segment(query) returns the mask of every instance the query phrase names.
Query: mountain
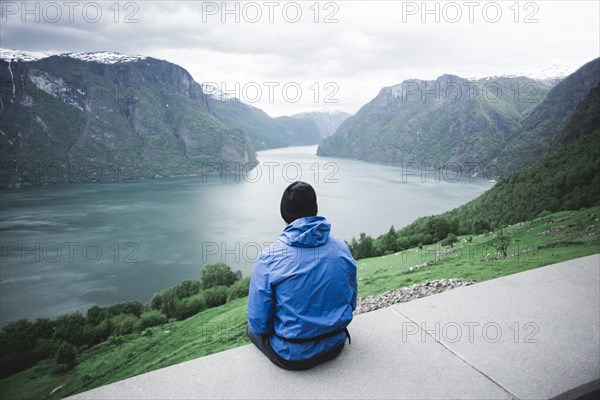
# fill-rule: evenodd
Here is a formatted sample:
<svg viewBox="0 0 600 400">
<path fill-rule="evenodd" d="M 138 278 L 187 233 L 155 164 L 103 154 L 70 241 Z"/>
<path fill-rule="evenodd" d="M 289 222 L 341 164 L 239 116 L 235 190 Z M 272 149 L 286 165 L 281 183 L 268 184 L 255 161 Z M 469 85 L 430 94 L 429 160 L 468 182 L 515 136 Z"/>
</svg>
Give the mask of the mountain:
<svg viewBox="0 0 600 400">
<path fill-rule="evenodd" d="M 298 120 L 313 121 L 316 125 L 321 139 L 331 136 L 335 133 L 338 128 L 345 120 L 351 116 L 351 114 L 335 110 L 322 110 L 324 111 L 308 112 L 293 115 L 289 117 Z"/>
<path fill-rule="evenodd" d="M 443 75 L 434 81 L 408 80 L 394 86 L 383 88 L 373 100 L 361 108 L 356 115 L 344 121 L 333 136 L 324 139 L 318 150 L 318 155 L 354 158 L 372 162 L 393 163 L 441 164 L 459 166 L 467 164 L 486 164 L 492 161 L 506 146 L 513 135 L 521 129 L 523 118 L 530 110 L 543 101 L 551 87 L 550 83 L 523 77 L 504 77 L 469 80 L 453 75 Z"/>
<path fill-rule="evenodd" d="M 349 115 L 342 112 L 313 112 L 273 118 L 258 108 L 245 104 L 236 99 L 219 96 L 210 96 L 208 102 L 211 112 L 221 121 L 242 131 L 247 134 L 254 147 L 258 150 L 281 147 L 319 144 L 324 137 L 330 136 Z"/>
<path fill-rule="evenodd" d="M 523 119 L 521 128 L 510 140 L 507 146 L 493 162 L 505 166 L 504 171 L 512 171 L 530 164 L 539 159 L 549 147 L 551 143 L 557 140 L 575 110 L 591 89 L 600 83 L 600 57 L 586 64 L 557 84 L 548 94 L 544 100 L 537 106 Z"/>
<path fill-rule="evenodd" d="M 109 52 L 51 55 L 1 50 L 0 77 L 2 83 L 0 134 L 2 165 L 2 185 L 15 186 L 26 184 L 106 180 L 119 181 L 175 175 L 198 174 L 210 163 L 247 163 L 256 161 L 254 150 L 245 133 L 222 122 L 210 112 L 206 95 L 185 69 L 169 62 L 148 57 L 123 55 Z"/>
<path fill-rule="evenodd" d="M 440 216 L 421 218 L 397 233 L 402 236 L 411 237 L 416 244 L 434 236 L 432 229 L 444 222 L 457 234 L 481 233 L 482 231 L 517 223 L 531 219 L 543 212 L 551 212 L 592 207 L 600 204 L 600 84 L 592 89 L 580 103 L 559 136 L 551 144 L 541 159 L 503 178 L 489 190 L 470 202 Z"/>
<path fill-rule="evenodd" d="M 338 114 L 311 113 L 300 116 L 272 118 L 260 109 L 204 90 L 185 69 L 169 62 L 148 57 L 107 52 L 55 54 L 1 49 L 0 54 L 0 79 L 2 83 L 0 102 L 0 155 L 2 159 L 2 186 L 16 186 L 45 183 L 107 181 L 129 181 L 145 178 L 218 172 L 232 163 L 252 163 L 256 161 L 255 150 L 289 146 L 317 144 L 337 126 Z"/>
<path fill-rule="evenodd" d="M 273 118 L 258 108 L 243 103 L 236 99 L 225 99 L 211 95 L 208 99 L 208 106 L 212 114 L 222 122 L 245 133 L 248 137 L 255 149 L 259 150 L 299 145 L 307 145 L 318 144 L 321 139 L 318 127 L 315 123 L 309 120 L 301 120 L 290 117 Z"/>
</svg>

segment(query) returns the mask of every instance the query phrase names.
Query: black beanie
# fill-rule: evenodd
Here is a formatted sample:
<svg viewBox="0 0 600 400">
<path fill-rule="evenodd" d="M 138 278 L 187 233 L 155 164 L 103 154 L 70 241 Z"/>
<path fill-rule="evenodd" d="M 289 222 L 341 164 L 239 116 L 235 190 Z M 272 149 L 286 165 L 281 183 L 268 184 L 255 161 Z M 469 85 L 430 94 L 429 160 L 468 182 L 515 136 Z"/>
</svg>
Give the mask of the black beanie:
<svg viewBox="0 0 600 400">
<path fill-rule="evenodd" d="M 282 197 L 280 207 L 281 215 L 285 222 L 289 224 L 298 218 L 317 215 L 318 209 L 315 191 L 311 185 L 300 180 L 289 185 L 285 190 Z"/>
</svg>

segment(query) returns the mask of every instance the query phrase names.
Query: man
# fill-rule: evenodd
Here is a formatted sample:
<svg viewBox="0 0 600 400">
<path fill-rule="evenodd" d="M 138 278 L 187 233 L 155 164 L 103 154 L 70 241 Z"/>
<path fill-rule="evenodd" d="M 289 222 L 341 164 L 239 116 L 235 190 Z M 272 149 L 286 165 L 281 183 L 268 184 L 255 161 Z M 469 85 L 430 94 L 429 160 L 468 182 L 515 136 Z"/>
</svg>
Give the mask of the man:
<svg viewBox="0 0 600 400">
<path fill-rule="evenodd" d="M 304 182 L 298 181 L 288 186 L 283 193 L 280 209 L 281 215 L 287 225 L 277 241 L 259 255 L 254 267 L 249 290 L 247 334 L 251 341 L 274 363 L 283 368 L 297 370 L 307 369 L 336 357 L 342 350 L 349 335 L 346 328 L 351 321 L 356 304 L 357 287 L 356 264 L 346 244 L 330 235 L 331 224 L 323 217 L 317 215 L 318 210 L 316 194 L 312 186 Z"/>
</svg>

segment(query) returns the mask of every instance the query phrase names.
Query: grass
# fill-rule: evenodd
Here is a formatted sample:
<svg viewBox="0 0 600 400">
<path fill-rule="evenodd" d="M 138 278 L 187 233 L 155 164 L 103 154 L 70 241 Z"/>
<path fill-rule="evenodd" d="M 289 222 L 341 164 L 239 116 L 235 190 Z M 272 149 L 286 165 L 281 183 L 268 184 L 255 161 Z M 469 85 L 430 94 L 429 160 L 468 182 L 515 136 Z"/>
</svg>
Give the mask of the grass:
<svg viewBox="0 0 600 400">
<path fill-rule="evenodd" d="M 358 260 L 359 298 L 432 279 L 461 278 L 483 281 L 578 257 L 600 253 L 599 221 L 600 207 L 590 209 L 560 212 L 539 217 L 504 229 L 511 238 L 507 259 L 497 259 L 493 236 L 462 236 L 454 247 L 463 247 L 440 257 L 434 253 L 442 248 L 438 245 L 426 246 L 380 257 Z M 53 373 L 53 360 L 44 361 L 31 368 L 0 381 L 0 393 L 2 398 L 18 399 L 59 398 L 170 365 L 250 343 L 244 333 L 247 298 L 241 298 L 219 307 L 204 311 L 183 321 L 169 323 L 127 336 L 119 343 L 108 341 L 78 353 L 78 365 L 74 370 L 62 375 Z M 426 262 L 433 264 L 411 272 L 410 268 Z M 53 389 L 63 384 L 64 388 L 52 396 L 48 395 Z"/>
<path fill-rule="evenodd" d="M 486 236 L 461 236 L 454 246 L 463 248 L 439 258 L 435 252 L 443 248 L 439 244 L 422 247 L 422 251 L 416 248 L 393 254 L 358 261 L 359 296 L 364 297 L 431 279 L 456 278 L 474 279 L 479 282 L 575 258 L 600 252 L 599 223 L 600 207 L 595 207 L 590 209 L 558 212 L 508 227 L 504 230 L 511 238 L 507 259 L 495 259 L 497 252 L 494 245 L 495 238 L 493 234 Z M 428 262 L 433 265 L 410 272 L 410 267 Z M 547 232 L 553 228 L 559 232 Z"/>
</svg>

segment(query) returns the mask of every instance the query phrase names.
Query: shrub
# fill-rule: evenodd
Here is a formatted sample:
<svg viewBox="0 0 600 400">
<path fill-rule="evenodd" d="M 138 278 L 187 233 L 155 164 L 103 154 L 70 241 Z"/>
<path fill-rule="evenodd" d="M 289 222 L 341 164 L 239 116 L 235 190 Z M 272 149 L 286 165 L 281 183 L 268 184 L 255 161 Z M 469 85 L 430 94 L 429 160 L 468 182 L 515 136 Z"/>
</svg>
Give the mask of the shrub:
<svg viewBox="0 0 600 400">
<path fill-rule="evenodd" d="M 249 291 L 250 279 L 251 278 L 247 277 L 237 281 L 233 285 L 229 287 L 228 292 L 227 302 L 231 301 L 235 299 L 248 296 Z"/>
<path fill-rule="evenodd" d="M 204 296 L 206 303 L 207 308 L 217 307 L 227 302 L 228 292 L 228 288 L 225 286 L 214 286 L 204 291 Z"/>
<path fill-rule="evenodd" d="M 120 314 L 111 318 L 110 322 L 113 327 L 113 333 L 117 335 L 123 335 L 132 333 L 136 330 L 138 321 L 139 320 L 135 315 L 131 314 Z"/>
<path fill-rule="evenodd" d="M 447 246 L 452 247 L 454 243 L 458 242 L 458 239 L 454 233 L 449 233 L 447 237 L 441 243 L 442 246 Z"/>
<path fill-rule="evenodd" d="M 226 263 L 215 263 L 206 265 L 203 269 L 200 270 L 201 284 L 202 289 L 208 289 L 217 286 L 230 286 L 237 280 L 241 279 L 241 273 L 239 270 L 234 273 Z"/>
<path fill-rule="evenodd" d="M 143 313 L 138 323 L 139 325 L 139 330 L 143 330 L 147 328 L 166 323 L 167 322 L 167 318 L 164 314 L 157 310 L 150 310 Z"/>
<path fill-rule="evenodd" d="M 190 297 L 197 294 L 201 290 L 201 285 L 200 281 L 196 280 L 185 280 L 180 283 L 173 288 L 174 295 L 177 299 L 181 299 Z"/>
<path fill-rule="evenodd" d="M 109 316 L 114 316 L 122 314 L 131 314 L 138 318 L 141 314 L 143 309 L 143 304 L 137 300 L 135 301 L 126 301 L 115 304 L 107 308 L 106 311 Z"/>
<path fill-rule="evenodd" d="M 193 296 L 179 301 L 176 305 L 176 315 L 179 320 L 184 319 L 196 314 L 206 309 L 207 305 L 204 291 Z"/>
<path fill-rule="evenodd" d="M 56 328 L 54 337 L 59 340 L 64 340 L 76 346 L 84 344 L 86 340 L 84 336 L 83 328 L 85 323 L 85 318 L 81 313 L 78 312 L 59 316 L 55 321 Z"/>
<path fill-rule="evenodd" d="M 56 366 L 60 369 L 59 365 L 66 365 L 67 369 L 72 369 L 76 365 L 76 361 L 77 353 L 76 348 L 71 344 L 67 342 L 63 342 L 56 353 L 55 358 L 55 362 Z"/>
<path fill-rule="evenodd" d="M 502 229 L 499 229 L 501 230 L 497 233 L 495 242 L 496 250 L 505 258 L 507 257 L 508 247 L 511 241 L 511 239 L 509 235 Z"/>
</svg>

